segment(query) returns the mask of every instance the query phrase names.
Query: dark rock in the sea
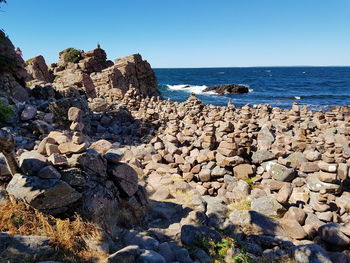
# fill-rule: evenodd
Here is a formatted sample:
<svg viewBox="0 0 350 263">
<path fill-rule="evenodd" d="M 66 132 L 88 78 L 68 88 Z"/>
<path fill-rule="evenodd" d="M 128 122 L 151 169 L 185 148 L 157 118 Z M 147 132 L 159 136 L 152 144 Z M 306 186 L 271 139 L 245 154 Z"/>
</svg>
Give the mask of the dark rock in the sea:
<svg viewBox="0 0 350 263">
<path fill-rule="evenodd" d="M 223 84 L 225 85 L 211 86 L 206 88 L 203 92 L 208 92 L 213 91 L 221 95 L 228 94 L 241 94 L 248 93 L 249 91 L 248 87 L 243 85 L 233 84 Z"/>
</svg>

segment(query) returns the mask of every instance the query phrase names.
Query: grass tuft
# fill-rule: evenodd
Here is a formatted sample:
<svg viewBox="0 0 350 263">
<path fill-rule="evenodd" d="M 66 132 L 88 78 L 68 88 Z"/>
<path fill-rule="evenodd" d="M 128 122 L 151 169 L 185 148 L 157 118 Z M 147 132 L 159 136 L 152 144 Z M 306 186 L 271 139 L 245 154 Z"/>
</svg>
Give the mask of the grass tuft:
<svg viewBox="0 0 350 263">
<path fill-rule="evenodd" d="M 55 260 L 74 263 L 81 262 L 102 262 L 100 261 L 108 256 L 104 253 L 89 249 L 85 240 L 92 240 L 101 243 L 104 237 L 102 231 L 95 225 L 89 222 L 84 222 L 78 214 L 72 219 L 59 219 L 42 213 L 34 209 L 23 203 L 15 203 L 7 202 L 0 204 L 0 232 L 6 232 L 11 235 L 35 235 L 48 237 L 50 239 L 52 247 L 58 252 L 54 255 L 44 259 L 45 260 Z M 0 261 L 4 255 L 0 255 Z"/>
</svg>

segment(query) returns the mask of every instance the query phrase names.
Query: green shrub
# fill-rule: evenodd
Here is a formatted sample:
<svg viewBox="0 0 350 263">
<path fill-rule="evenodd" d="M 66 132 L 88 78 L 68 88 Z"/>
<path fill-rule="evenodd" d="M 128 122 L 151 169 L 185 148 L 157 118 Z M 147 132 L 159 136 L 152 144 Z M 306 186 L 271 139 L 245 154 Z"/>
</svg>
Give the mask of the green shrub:
<svg viewBox="0 0 350 263">
<path fill-rule="evenodd" d="M 216 243 L 212 238 L 205 237 L 199 240 L 198 247 L 206 251 L 212 258 L 214 263 L 222 263 L 226 262 L 231 263 L 253 263 L 253 260 L 250 258 L 245 249 L 238 245 L 236 241 L 232 237 L 226 236 L 220 241 L 222 242 Z M 231 259 L 227 259 L 228 251 L 233 248 L 240 248 L 240 252 L 234 254 Z M 196 249 L 192 247 L 188 249 L 192 254 Z"/>
<path fill-rule="evenodd" d="M 0 121 L 2 122 L 10 120 L 10 119 L 13 115 L 14 113 L 13 109 L 9 106 L 6 105 L 1 102 L 0 103 Z"/>
<path fill-rule="evenodd" d="M 66 53 L 64 55 L 64 62 L 66 63 L 70 62 L 75 63 L 77 63 L 83 58 L 82 55 L 81 51 L 78 50 L 73 48 L 68 48 L 67 50 L 66 48 Z"/>
</svg>

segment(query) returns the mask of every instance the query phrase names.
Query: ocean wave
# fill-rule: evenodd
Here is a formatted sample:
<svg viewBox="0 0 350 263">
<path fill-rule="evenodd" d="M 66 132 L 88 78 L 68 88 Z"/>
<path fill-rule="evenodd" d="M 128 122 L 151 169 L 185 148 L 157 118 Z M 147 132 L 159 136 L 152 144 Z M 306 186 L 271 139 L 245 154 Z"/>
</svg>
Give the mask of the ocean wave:
<svg viewBox="0 0 350 263">
<path fill-rule="evenodd" d="M 183 84 L 179 84 L 177 85 L 166 85 L 168 89 L 173 90 L 184 91 L 189 93 L 202 94 L 216 94 L 216 93 L 212 91 L 208 92 L 202 92 L 208 87 L 204 85 L 193 85 Z"/>
<path fill-rule="evenodd" d="M 165 85 L 169 90 L 180 91 L 184 91 L 190 93 L 201 94 L 205 94 L 216 95 L 218 94 L 214 91 L 210 91 L 206 92 L 203 91 L 209 86 L 203 85 L 195 85 L 183 84 L 171 85 L 167 84 L 169 85 Z M 244 86 L 245 86 L 249 89 L 249 93 L 253 92 L 255 90 L 251 88 L 250 87 L 250 86 L 243 84 L 238 84 Z"/>
</svg>

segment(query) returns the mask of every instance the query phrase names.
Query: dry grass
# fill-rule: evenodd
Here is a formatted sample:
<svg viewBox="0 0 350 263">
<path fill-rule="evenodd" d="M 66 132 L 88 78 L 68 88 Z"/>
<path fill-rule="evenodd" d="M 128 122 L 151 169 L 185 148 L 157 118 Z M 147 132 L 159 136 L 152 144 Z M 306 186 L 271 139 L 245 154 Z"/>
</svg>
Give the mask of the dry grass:
<svg viewBox="0 0 350 263">
<path fill-rule="evenodd" d="M 238 210 L 242 211 L 247 210 L 247 211 L 251 209 L 251 201 L 250 201 L 245 198 L 238 200 L 232 203 L 227 206 L 230 212 L 237 210 Z"/>
<path fill-rule="evenodd" d="M 51 241 L 52 247 L 57 251 L 54 256 L 44 259 L 47 260 L 57 260 L 65 262 L 104 262 L 100 261 L 107 256 L 104 252 L 89 249 L 85 240 L 92 240 L 100 243 L 103 239 L 103 233 L 97 226 L 91 223 L 83 221 L 80 216 L 76 215 L 74 219 L 58 219 L 44 214 L 22 203 L 15 204 L 8 202 L 0 205 L 0 231 L 9 233 L 11 235 L 36 235 L 48 237 Z"/>
</svg>

